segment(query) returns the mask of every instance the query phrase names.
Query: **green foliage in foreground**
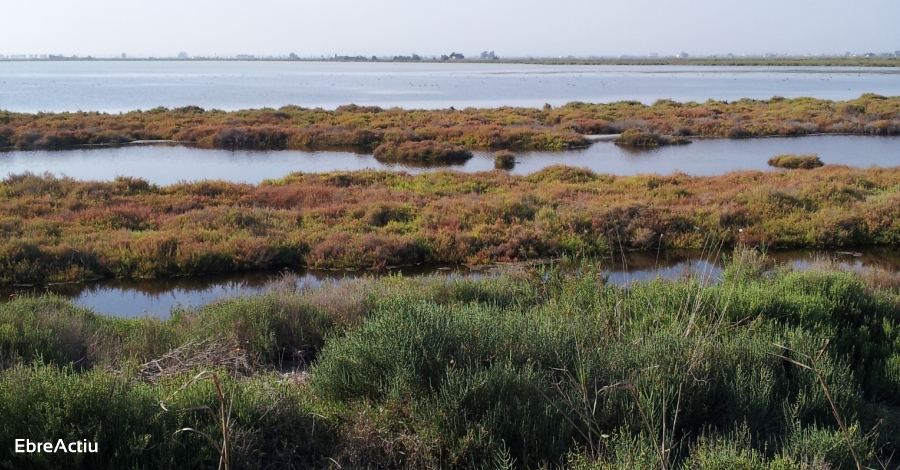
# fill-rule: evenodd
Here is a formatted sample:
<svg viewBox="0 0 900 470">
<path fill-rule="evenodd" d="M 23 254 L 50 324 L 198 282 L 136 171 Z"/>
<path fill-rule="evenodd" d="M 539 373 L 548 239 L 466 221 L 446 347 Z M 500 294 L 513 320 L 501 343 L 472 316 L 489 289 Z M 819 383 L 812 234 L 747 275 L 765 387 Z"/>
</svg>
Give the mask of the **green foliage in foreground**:
<svg viewBox="0 0 900 470">
<path fill-rule="evenodd" d="M 552 166 L 524 177 L 503 171 L 464 173 L 445 171 L 414 175 L 384 171 L 296 173 L 255 185 L 212 180 L 159 187 L 139 179 L 121 177 L 112 182 L 83 181 L 31 174 L 13 175 L 0 182 L 0 285 L 75 282 L 104 277 L 161 277 L 286 268 L 364 269 L 419 264 L 479 264 L 522 261 L 571 255 L 602 256 L 618 250 L 700 249 L 713 238 L 727 247 L 744 244 L 774 248 L 841 248 L 869 246 L 900 246 L 900 167 L 859 169 L 831 165 L 806 171 L 736 172 L 716 176 L 660 175 L 611 176 L 569 166 Z"/>
<path fill-rule="evenodd" d="M 149 468 L 215 466 L 219 459 L 211 445 L 195 435 L 172 435 L 179 427 L 192 426 L 218 437 L 212 418 L 200 413 L 165 412 L 157 405 L 202 368 L 216 367 L 233 405 L 232 464 L 243 467 L 422 468 L 538 468 L 613 469 L 650 468 L 691 469 L 773 469 L 856 468 L 847 440 L 865 465 L 880 468 L 900 443 L 900 294 L 894 281 L 834 271 L 761 273 L 746 256 L 729 268 L 722 282 L 711 286 L 694 280 L 645 282 L 626 288 L 611 286 L 587 263 L 541 271 L 525 271 L 488 279 L 389 278 L 346 283 L 310 291 L 272 290 L 269 294 L 175 312 L 170 319 L 123 320 L 101 316 L 54 298 L 16 299 L 0 307 L 0 443 L 26 437 L 34 440 L 97 439 L 102 449 L 100 455 L 19 455 L 0 459 L 0 468 L 125 467 Z M 177 395 L 175 406 L 215 405 L 216 399 L 210 384 L 197 384 Z M 165 360 L 180 345 L 227 344 L 214 355 L 184 353 L 182 369 Z M 307 375 L 273 373 L 291 359 L 289 352 L 312 364 Z M 813 373 L 785 359 L 803 362 L 806 354 L 816 358 L 831 400 Z M 253 365 L 241 368 L 224 359 L 242 355 Z M 831 403 L 847 425 L 846 435 L 837 426 Z M 140 365 L 158 357 L 157 369 Z M 818 357 L 825 338 L 831 342 Z"/>
</svg>

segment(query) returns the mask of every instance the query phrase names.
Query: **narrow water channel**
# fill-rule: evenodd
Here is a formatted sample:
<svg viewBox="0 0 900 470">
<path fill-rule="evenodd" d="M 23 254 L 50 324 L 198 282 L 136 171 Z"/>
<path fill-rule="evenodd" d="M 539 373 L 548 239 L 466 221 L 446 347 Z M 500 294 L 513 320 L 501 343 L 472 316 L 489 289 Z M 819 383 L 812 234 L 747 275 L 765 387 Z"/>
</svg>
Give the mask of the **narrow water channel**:
<svg viewBox="0 0 900 470">
<path fill-rule="evenodd" d="M 284 272 L 270 271 L 187 277 L 152 279 L 115 279 L 73 284 L 62 284 L 43 286 L 0 288 L 0 296 L 5 300 L 18 296 L 37 295 L 52 293 L 99 312 L 123 317 L 156 316 L 164 318 L 176 307 L 197 307 L 210 302 L 245 295 L 262 294 L 274 284 L 288 280 L 300 287 L 316 288 L 326 283 L 336 283 L 367 276 L 401 275 L 406 276 L 480 277 L 496 275 L 504 270 L 516 267 L 499 265 L 474 267 L 455 265 L 456 266 L 417 267 L 375 272 L 369 271 L 340 272 L 336 271 L 300 271 L 286 277 Z M 599 261 L 609 283 L 626 286 L 636 281 L 658 278 L 673 279 L 685 276 L 698 276 L 711 282 L 718 280 L 723 272 L 722 256 L 694 251 L 664 251 L 627 253 Z M 800 270 L 807 270 L 827 261 L 843 269 L 859 271 L 878 269 L 900 274 L 900 252 L 892 249 L 877 248 L 854 251 L 839 251 L 819 252 L 807 250 L 770 252 L 768 256 L 774 265 L 788 265 Z"/>
<path fill-rule="evenodd" d="M 139 177 L 162 186 L 182 181 L 215 180 L 254 183 L 282 177 L 292 172 L 318 172 L 372 169 L 416 173 L 446 169 L 466 172 L 489 171 L 494 168 L 493 153 L 475 151 L 475 156 L 462 164 L 418 166 L 402 163 L 379 162 L 370 154 L 330 151 L 315 152 L 290 150 L 264 151 L 202 149 L 178 145 L 141 144 L 116 147 L 87 147 L 63 150 L 0 150 L 0 177 L 27 172 L 39 174 L 47 172 L 83 180 L 112 180 L 118 175 Z M 584 149 L 550 152 L 518 152 L 512 174 L 526 175 L 557 164 L 588 168 L 598 173 L 625 175 L 648 173 L 668 174 L 677 171 L 695 175 L 715 175 L 737 170 L 773 170 L 766 164 L 769 158 L 778 154 L 816 154 L 827 164 L 839 164 L 865 168 L 872 166 L 891 167 L 900 165 L 900 136 L 886 137 L 839 135 L 819 135 L 802 137 L 739 139 L 697 139 L 691 145 L 638 150 L 620 147 L 608 142 L 598 142 Z"/>
</svg>

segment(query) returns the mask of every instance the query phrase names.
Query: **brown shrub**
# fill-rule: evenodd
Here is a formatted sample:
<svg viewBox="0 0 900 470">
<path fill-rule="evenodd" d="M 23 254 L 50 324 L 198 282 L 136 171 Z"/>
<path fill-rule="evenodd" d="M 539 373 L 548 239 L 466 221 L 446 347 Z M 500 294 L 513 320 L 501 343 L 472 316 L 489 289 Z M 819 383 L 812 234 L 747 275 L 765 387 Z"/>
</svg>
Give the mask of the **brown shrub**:
<svg viewBox="0 0 900 470">
<path fill-rule="evenodd" d="M 426 250 L 410 238 L 392 234 L 383 234 L 371 232 L 361 236 L 354 236 L 343 232 L 334 234 L 321 242 L 314 244 L 307 258 L 308 266 L 315 267 L 356 268 L 362 267 L 379 269 L 385 267 L 407 265 L 425 261 L 427 257 Z"/>
<path fill-rule="evenodd" d="M 801 155 L 783 154 L 770 158 L 767 162 L 770 166 L 789 169 L 811 169 L 824 166 L 824 164 L 816 154 Z"/>
<path fill-rule="evenodd" d="M 378 159 L 397 160 L 434 161 L 453 161 L 466 160 L 472 157 L 472 153 L 462 146 L 455 145 L 444 142 L 439 143 L 431 140 L 411 142 L 404 142 L 398 145 L 390 142 L 381 145 L 376 148 L 373 155 Z"/>
<path fill-rule="evenodd" d="M 332 202 L 336 191 L 334 187 L 318 186 L 263 186 L 257 188 L 254 192 L 251 197 L 252 202 L 266 207 L 278 209 L 308 208 L 312 208 Z"/>
<path fill-rule="evenodd" d="M 516 164 L 515 155 L 511 152 L 506 150 L 502 150 L 494 153 L 494 164 L 495 168 L 500 169 L 511 169 Z"/>
<path fill-rule="evenodd" d="M 625 131 L 614 140 L 615 144 L 618 145 L 634 147 L 657 147 L 667 145 L 684 145 L 692 142 L 682 137 L 678 137 L 666 136 L 654 133 L 650 133 L 639 129 L 630 129 Z"/>
</svg>

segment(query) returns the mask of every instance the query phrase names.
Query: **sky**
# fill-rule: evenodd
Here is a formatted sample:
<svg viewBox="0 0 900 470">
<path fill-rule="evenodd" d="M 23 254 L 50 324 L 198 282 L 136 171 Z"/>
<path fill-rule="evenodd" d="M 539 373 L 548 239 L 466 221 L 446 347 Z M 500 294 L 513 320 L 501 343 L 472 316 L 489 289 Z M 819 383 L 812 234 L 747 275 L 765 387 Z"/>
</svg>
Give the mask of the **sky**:
<svg viewBox="0 0 900 470">
<path fill-rule="evenodd" d="M 900 51 L 900 0 L 571 0 L 457 0 L 451 1 L 393 0 L 1 0 L 0 7 L 4 21 L 0 33 L 0 54 L 55 54 L 103 57 L 125 53 L 131 56 L 173 56 L 181 52 L 205 56 L 245 54 L 317 56 L 322 55 L 437 55 L 455 52 L 476 56 L 480 51 L 494 51 L 501 57 L 605 56 L 688 53 L 692 55 L 732 54 L 832 54 Z"/>
</svg>

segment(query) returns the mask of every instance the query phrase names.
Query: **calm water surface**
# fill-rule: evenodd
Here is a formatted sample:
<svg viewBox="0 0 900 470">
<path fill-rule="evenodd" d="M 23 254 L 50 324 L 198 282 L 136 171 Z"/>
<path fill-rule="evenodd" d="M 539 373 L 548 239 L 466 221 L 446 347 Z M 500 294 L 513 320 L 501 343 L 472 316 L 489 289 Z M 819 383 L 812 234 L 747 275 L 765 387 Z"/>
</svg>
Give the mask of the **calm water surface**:
<svg viewBox="0 0 900 470">
<path fill-rule="evenodd" d="M 638 100 L 648 104 L 662 97 L 679 101 L 734 100 L 742 98 L 767 99 L 775 95 L 787 97 L 809 96 L 823 99 L 848 100 L 869 92 L 885 95 L 900 95 L 900 70 L 885 68 L 811 67 L 690 67 L 668 66 L 567 66 L 512 64 L 267 62 L 164 61 L 144 62 L 99 61 L 93 62 L 0 62 L 0 109 L 22 112 L 88 110 L 110 112 L 191 105 L 227 110 L 294 105 L 331 109 L 349 103 L 387 107 L 422 108 L 525 106 L 560 105 L 573 101 L 596 102 Z"/>
<path fill-rule="evenodd" d="M 476 152 L 475 157 L 460 165 L 413 166 L 378 162 L 373 156 L 348 152 L 248 151 L 213 150 L 169 145 L 131 145 L 126 147 L 86 148 L 67 150 L 0 151 L 0 176 L 26 172 L 41 173 L 48 172 L 84 180 L 110 180 L 119 175 L 140 177 L 157 184 L 166 185 L 182 181 L 217 179 L 239 182 L 256 183 L 268 178 L 280 178 L 291 172 L 345 171 L 367 169 L 418 172 L 450 169 L 468 172 L 493 170 L 493 155 L 488 152 Z M 766 163 L 771 156 L 783 153 L 817 153 L 825 163 L 850 165 L 864 168 L 872 166 L 892 167 L 900 165 L 900 137 L 842 136 L 809 136 L 805 137 L 730 140 L 726 139 L 698 140 L 689 145 L 638 151 L 620 147 L 608 142 L 596 143 L 586 149 L 556 152 L 525 152 L 518 154 L 514 174 L 529 174 L 555 164 L 586 167 L 596 172 L 623 175 L 650 173 L 666 174 L 677 171 L 698 175 L 714 175 L 736 170 L 771 170 Z"/>
<path fill-rule="evenodd" d="M 460 265 L 372 272 L 301 271 L 288 276 L 278 272 L 260 272 L 159 279 L 119 279 L 73 284 L 8 288 L 0 288 L 0 301 L 19 295 L 36 295 L 51 292 L 71 300 L 78 305 L 91 308 L 98 312 L 125 317 L 137 317 L 147 315 L 167 317 L 174 307 L 196 307 L 219 300 L 245 295 L 262 294 L 274 284 L 292 283 L 298 287 L 317 288 L 326 283 L 337 283 L 365 276 L 400 275 L 413 276 L 430 275 L 446 277 L 475 277 L 492 276 L 506 269 L 515 269 L 517 266 L 495 266 L 469 267 Z M 723 273 L 722 260 L 716 255 L 692 251 L 664 251 L 627 253 L 599 261 L 603 272 L 612 284 L 626 286 L 635 281 L 659 278 L 670 279 L 693 275 L 715 283 Z M 900 252 L 888 249 L 865 249 L 858 252 L 836 252 L 792 251 L 772 252 L 768 255 L 773 264 L 788 265 L 801 270 L 811 269 L 820 261 L 834 262 L 839 268 L 860 271 L 876 268 L 900 274 Z"/>
</svg>

